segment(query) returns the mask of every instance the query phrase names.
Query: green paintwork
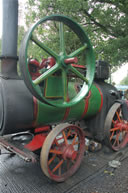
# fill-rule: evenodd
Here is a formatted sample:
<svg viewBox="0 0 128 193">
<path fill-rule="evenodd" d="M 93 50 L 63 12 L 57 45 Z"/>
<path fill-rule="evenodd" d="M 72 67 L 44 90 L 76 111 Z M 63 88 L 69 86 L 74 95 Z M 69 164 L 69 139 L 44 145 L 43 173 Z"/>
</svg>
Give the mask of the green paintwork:
<svg viewBox="0 0 128 193">
<path fill-rule="evenodd" d="M 95 114 L 99 111 L 101 104 L 101 95 L 98 89 L 94 83 L 91 88 L 91 96 L 89 100 L 88 109 L 88 110 L 85 117 L 86 119 L 95 115 L 97 115 Z"/>
<path fill-rule="evenodd" d="M 89 39 L 87 35 L 81 26 L 71 19 L 65 16 L 61 15 L 52 15 L 42 19 L 32 26 L 26 34 L 26 35 L 24 39 L 20 50 L 20 59 L 21 71 L 23 75 L 25 82 L 27 86 L 34 96 L 43 102 L 60 108 L 70 107 L 74 105 L 79 104 L 82 99 L 86 96 L 92 84 L 94 78 L 95 68 L 95 60 L 93 50 Z M 56 62 L 56 64 L 45 72 L 41 71 L 42 74 L 37 78 L 33 81 L 32 79 L 29 72 L 28 61 L 28 51 L 29 41 L 31 41 L 48 53 L 51 56 L 55 58 Z M 40 41 L 38 37 L 34 36 L 33 33 L 39 25 L 47 21 L 55 21 L 59 22 L 59 34 L 60 52 L 59 54 L 55 53 L 51 48 L 47 47 L 44 43 Z M 50 100 L 45 97 L 44 93 L 44 89 L 41 88 L 40 84 L 56 72 L 59 72 L 57 71 L 61 71 L 62 81 L 61 90 L 63 97 L 61 100 Z M 70 27 L 73 32 L 77 35 L 81 43 L 81 47 L 76 50 L 68 55 L 67 54 L 65 48 L 64 26 L 65 25 L 69 27 Z M 68 90 L 67 85 L 68 77 L 68 73 L 69 71 L 73 72 L 75 75 L 84 81 L 83 86 L 80 92 L 78 93 L 76 92 L 74 96 L 71 100 L 67 101 L 67 96 Z M 65 59 L 71 58 L 77 56 L 81 53 L 84 53 L 82 52 L 86 53 L 85 66 L 86 64 L 86 76 L 85 76 L 70 64 L 68 64 L 64 63 Z M 52 89 L 54 90 L 54 86 Z"/>
<path fill-rule="evenodd" d="M 39 100 L 38 103 L 38 112 L 36 122 L 37 125 L 41 125 L 57 123 L 62 122 L 62 121 L 64 118 L 65 113 L 67 108 L 59 108 L 55 107 L 42 103 Z M 91 88 L 91 95 L 89 99 L 89 103 L 88 110 L 83 119 L 85 119 L 94 115 L 99 111 L 101 104 L 101 95 L 98 89 L 94 83 Z M 85 98 L 82 100 L 77 104 L 72 107 L 70 107 L 70 110 L 66 120 L 64 121 L 73 121 L 81 119 L 82 116 L 85 108 Z M 69 86 L 70 88 L 70 92 L 69 97 L 72 98 L 76 94 L 76 90 L 75 90 L 73 82 L 72 84 L 71 82 Z"/>
<path fill-rule="evenodd" d="M 45 84 L 45 97 L 48 98 L 57 98 L 61 97 L 62 99 L 63 95 L 63 89 L 61 85 L 62 85 L 62 78 L 59 76 L 50 76 L 50 77 L 46 79 Z"/>
</svg>

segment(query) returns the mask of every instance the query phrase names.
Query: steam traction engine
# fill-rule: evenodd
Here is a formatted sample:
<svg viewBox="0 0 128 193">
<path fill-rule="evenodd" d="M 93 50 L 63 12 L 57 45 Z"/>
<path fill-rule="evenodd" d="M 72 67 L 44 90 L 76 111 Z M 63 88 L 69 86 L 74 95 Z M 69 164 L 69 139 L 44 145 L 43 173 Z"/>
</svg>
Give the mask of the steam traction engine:
<svg viewBox="0 0 128 193">
<path fill-rule="evenodd" d="M 115 151 L 119 150 L 127 144 L 127 132 L 128 128 L 127 117 L 127 107 L 126 102 L 120 99 L 120 95 L 117 89 L 103 80 L 108 79 L 109 69 L 108 64 L 102 61 L 97 62 L 95 67 L 95 62 L 93 50 L 90 41 L 81 26 L 68 17 L 59 15 L 54 15 L 43 18 L 31 27 L 26 34 L 21 44 L 19 55 L 19 61 L 21 72 L 21 76 L 18 75 L 16 70 L 17 62 L 16 42 L 17 32 L 17 12 L 18 4 L 17 0 L 3 0 L 4 7 L 3 18 L 4 22 L 3 29 L 3 33 L 2 54 L 1 58 L 2 62 L 2 72 L 0 82 L 0 136 L 0 144 L 10 151 L 17 154 L 27 161 L 36 161 L 36 156 L 31 152 L 36 152 L 41 149 L 40 158 L 41 167 L 46 176 L 53 180 L 60 182 L 65 180 L 74 174 L 79 167 L 83 157 L 85 148 L 85 137 L 89 137 L 106 145 Z M 23 144 L 17 146 L 16 140 L 18 136 L 31 134 L 31 140 L 23 146 Z M 7 18 L 8 13 L 8 7 L 13 9 L 9 22 Z M 7 30 L 9 24 L 10 31 Z M 53 50 L 53 44 L 56 45 Z"/>
</svg>

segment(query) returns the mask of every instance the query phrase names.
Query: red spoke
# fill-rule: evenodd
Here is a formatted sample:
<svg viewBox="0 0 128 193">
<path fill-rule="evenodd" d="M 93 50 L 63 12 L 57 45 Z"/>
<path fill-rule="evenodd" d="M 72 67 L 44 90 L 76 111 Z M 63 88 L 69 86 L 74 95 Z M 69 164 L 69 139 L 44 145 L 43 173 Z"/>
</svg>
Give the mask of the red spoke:
<svg viewBox="0 0 128 193">
<path fill-rule="evenodd" d="M 56 157 L 56 154 L 48 161 L 48 164 L 49 166 Z"/>
<path fill-rule="evenodd" d="M 120 133 L 118 133 L 116 137 L 117 145 L 119 145 L 119 139 Z"/>
<path fill-rule="evenodd" d="M 119 122 L 121 122 L 121 120 L 118 112 L 116 110 L 117 119 L 118 117 Z"/>
<path fill-rule="evenodd" d="M 50 153 L 59 154 L 64 154 L 60 151 L 55 149 L 50 149 L 49 153 L 50 151 Z"/>
<path fill-rule="evenodd" d="M 120 130 L 120 129 L 121 128 L 118 127 L 110 129 L 110 132 Z"/>
<path fill-rule="evenodd" d="M 63 164 L 64 160 L 61 160 L 52 171 L 53 173 Z"/>
<path fill-rule="evenodd" d="M 54 140 L 56 145 L 59 146 L 59 144 L 56 138 L 55 140 Z"/>
<path fill-rule="evenodd" d="M 67 134 L 67 139 L 69 137 L 71 133 L 71 129 L 70 128 Z"/>
<path fill-rule="evenodd" d="M 117 133 L 116 136 L 116 138 L 113 145 L 114 147 L 117 143 L 119 146 L 119 139 L 118 141 L 119 135 L 121 133 Z"/>
<path fill-rule="evenodd" d="M 116 142 L 116 138 L 113 144 L 114 147 L 116 143 Z"/>
<path fill-rule="evenodd" d="M 67 138 L 64 131 L 62 131 L 64 139 L 66 145 L 68 145 L 68 143 Z"/>
<path fill-rule="evenodd" d="M 115 122 L 116 121 L 112 120 L 112 123 L 115 124 Z"/>
<path fill-rule="evenodd" d="M 74 145 L 76 141 L 77 134 L 75 134 L 75 136 L 73 140 L 72 145 Z"/>
<path fill-rule="evenodd" d="M 114 135 L 114 131 L 113 131 L 111 136 L 110 137 L 110 141 L 111 141 Z"/>
<path fill-rule="evenodd" d="M 58 138 L 57 141 L 64 139 L 63 135 L 62 137 Z"/>
<path fill-rule="evenodd" d="M 80 144 L 78 141 L 73 144 L 76 145 Z"/>
</svg>

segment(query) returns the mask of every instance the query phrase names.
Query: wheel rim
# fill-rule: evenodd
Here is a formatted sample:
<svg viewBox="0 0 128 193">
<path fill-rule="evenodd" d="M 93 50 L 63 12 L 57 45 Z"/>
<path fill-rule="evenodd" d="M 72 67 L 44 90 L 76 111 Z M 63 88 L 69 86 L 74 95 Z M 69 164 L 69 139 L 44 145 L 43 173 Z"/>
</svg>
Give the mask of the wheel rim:
<svg viewBox="0 0 128 193">
<path fill-rule="evenodd" d="M 78 127 L 73 125 L 65 124 L 60 124 L 54 129 L 50 132 L 45 141 L 42 148 L 41 153 L 40 159 L 41 167 L 46 176 L 55 181 L 60 182 L 64 181 L 65 180 L 76 172 L 79 167 L 83 157 L 84 153 L 85 145 L 85 141 L 83 131 Z M 71 137 L 73 138 L 69 140 L 70 136 Z"/>
<path fill-rule="evenodd" d="M 94 76 L 95 68 L 95 61 L 93 52 L 91 44 L 86 34 L 82 28 L 75 22 L 67 17 L 58 15 L 51 15 L 53 16 L 46 17 L 42 19 L 33 26 L 32 26 L 25 36 L 25 37 L 21 45 L 19 56 L 19 60 L 22 74 L 25 82 L 27 86 L 34 96 L 36 97 L 43 102 L 44 102 L 51 105 L 61 107 L 66 107 L 74 105 L 78 103 L 82 99 L 83 99 L 88 92 L 92 84 Z M 55 59 L 56 63 L 55 65 L 45 71 L 46 72 L 42 71 L 40 76 L 33 80 L 29 72 L 28 59 L 30 54 L 28 53 L 29 51 L 29 43 L 31 42 L 39 47 L 50 56 L 51 56 Z M 59 47 L 60 45 L 59 53 L 57 53 L 37 38 L 35 34 L 38 27 L 45 24 L 45 22 L 55 22 L 59 23 Z M 58 72 L 60 72 L 62 79 L 62 99 L 56 100 L 47 99 L 44 95 L 44 91 L 41 87 L 40 85 L 48 78 Z M 64 26 L 67 30 L 67 27 L 76 35 L 80 42 L 80 47 L 77 49 L 72 51 L 67 54 L 65 39 L 64 33 L 65 35 L 66 33 L 64 30 Z M 69 99 L 68 96 L 68 88 L 69 76 L 70 72 L 83 82 L 83 85 L 79 93 L 74 96 L 73 98 Z M 85 57 L 83 66 L 86 66 L 86 75 L 84 75 L 78 70 L 74 67 L 73 68 L 72 64 L 76 63 L 77 59 L 81 57 L 82 54 Z M 80 62 L 81 59 L 78 60 Z M 86 53 L 86 58 L 85 56 Z"/>
<path fill-rule="evenodd" d="M 122 106 L 120 103 L 115 103 L 111 108 L 106 118 L 105 125 L 105 141 L 108 146 L 115 151 L 119 151 L 122 148 L 127 144 L 128 130 L 128 123 L 127 121 L 123 119 Z"/>
</svg>

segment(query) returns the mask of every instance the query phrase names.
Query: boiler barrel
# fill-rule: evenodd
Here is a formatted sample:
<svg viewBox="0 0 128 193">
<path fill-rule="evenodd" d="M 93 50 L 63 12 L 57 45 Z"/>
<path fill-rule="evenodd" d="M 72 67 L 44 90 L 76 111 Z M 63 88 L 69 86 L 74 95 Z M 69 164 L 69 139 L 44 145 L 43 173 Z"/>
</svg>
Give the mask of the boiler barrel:
<svg viewBox="0 0 128 193">
<path fill-rule="evenodd" d="M 35 125 L 39 125 L 46 124 L 63 122 L 80 120 L 82 119 L 86 119 L 95 115 L 101 110 L 103 102 L 103 97 L 101 92 L 99 88 L 96 84 L 93 84 L 90 91 L 89 90 L 88 96 L 87 96 L 77 104 L 71 107 L 65 108 L 61 108 L 50 106 L 39 101 L 35 99 L 34 101 L 35 111 Z M 72 90 L 69 91 L 72 93 L 77 93 L 73 85 Z"/>
<path fill-rule="evenodd" d="M 94 115 L 99 112 L 102 107 L 102 94 L 97 85 L 93 84 L 90 91 L 89 92 L 87 97 L 81 101 L 77 105 L 67 108 L 60 108 L 51 106 L 41 102 L 33 97 L 22 80 L 9 79 L 9 80 L 4 79 L 0 79 L 0 131 L 0 135 L 6 134 L 10 134 L 14 133 L 19 132 L 30 130 L 37 127 L 49 124 L 53 124 L 61 122 L 73 121 L 83 119 L 85 119 Z M 73 88 L 72 93 L 76 91 L 74 87 Z"/>
</svg>

